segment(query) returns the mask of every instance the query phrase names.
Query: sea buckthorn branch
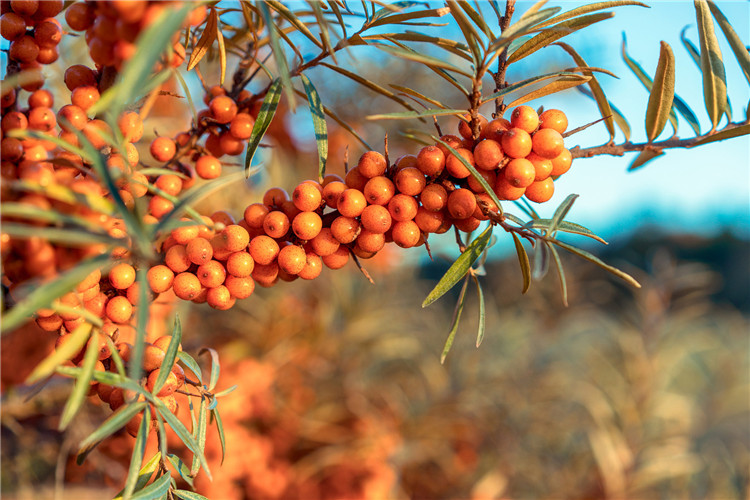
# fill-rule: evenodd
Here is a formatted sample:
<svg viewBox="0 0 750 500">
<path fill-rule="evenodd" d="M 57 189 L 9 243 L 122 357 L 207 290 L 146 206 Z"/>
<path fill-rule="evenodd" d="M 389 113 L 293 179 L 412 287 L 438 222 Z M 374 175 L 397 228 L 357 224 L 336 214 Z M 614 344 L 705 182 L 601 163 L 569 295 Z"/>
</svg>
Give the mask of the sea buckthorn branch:
<svg viewBox="0 0 750 500">
<path fill-rule="evenodd" d="M 505 77 L 508 65 L 507 62 L 507 50 L 505 50 L 498 56 L 498 69 L 496 73 L 490 72 L 495 84 L 494 92 L 498 92 L 508 85 L 505 81 Z M 499 26 L 502 33 L 506 31 L 509 26 L 515 10 L 515 0 L 506 0 L 506 6 L 505 15 L 499 19 Z M 502 96 L 495 100 L 495 110 L 492 116 L 494 118 L 502 116 L 505 110 L 504 100 Z"/>
</svg>

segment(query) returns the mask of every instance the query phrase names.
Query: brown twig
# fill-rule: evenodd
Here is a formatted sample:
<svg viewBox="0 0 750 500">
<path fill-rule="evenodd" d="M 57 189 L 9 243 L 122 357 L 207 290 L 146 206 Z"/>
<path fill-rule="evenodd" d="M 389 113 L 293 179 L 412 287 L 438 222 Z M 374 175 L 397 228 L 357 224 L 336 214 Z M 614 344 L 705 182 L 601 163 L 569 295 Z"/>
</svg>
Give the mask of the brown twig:
<svg viewBox="0 0 750 500">
<path fill-rule="evenodd" d="M 350 249 L 350 253 L 355 263 L 359 269 L 365 277 L 370 283 L 374 285 L 375 283 L 374 281 L 367 270 L 362 266 L 356 254 L 355 254 Z"/>
<path fill-rule="evenodd" d="M 505 78 L 507 67 L 507 48 L 502 51 L 498 58 L 498 71 L 493 75 L 495 83 L 495 92 L 498 92 L 507 86 Z M 499 26 L 502 34 L 509 26 L 515 9 L 515 0 L 507 0 L 505 14 L 500 20 Z M 505 109 L 505 106 L 502 97 L 495 99 L 495 112 L 493 115 L 493 119 L 501 116 Z"/>
</svg>

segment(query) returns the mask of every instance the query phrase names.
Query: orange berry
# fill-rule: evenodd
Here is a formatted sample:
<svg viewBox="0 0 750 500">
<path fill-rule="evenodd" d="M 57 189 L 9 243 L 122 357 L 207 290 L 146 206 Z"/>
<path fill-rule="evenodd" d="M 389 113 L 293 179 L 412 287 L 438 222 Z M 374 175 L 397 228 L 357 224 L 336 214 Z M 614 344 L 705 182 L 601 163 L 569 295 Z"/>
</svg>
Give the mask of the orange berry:
<svg viewBox="0 0 750 500">
<path fill-rule="evenodd" d="M 278 256 L 278 265 L 280 269 L 289 274 L 294 275 L 298 274 L 304 267 L 306 262 L 306 253 L 303 248 L 295 245 L 287 245 L 280 249 Z"/>
<path fill-rule="evenodd" d="M 167 291 L 172 285 L 174 278 L 174 273 L 170 268 L 165 265 L 157 265 L 150 268 L 147 273 L 147 277 L 150 288 L 156 293 L 161 293 Z"/>
<path fill-rule="evenodd" d="M 333 269 L 340 269 L 348 262 L 349 258 L 350 252 L 348 248 L 344 246 L 340 246 L 337 251 L 329 255 L 321 256 L 322 261 L 328 268 Z"/>
<path fill-rule="evenodd" d="M 234 225 L 235 221 L 232 215 L 225 211 L 219 210 L 211 214 L 210 218 L 214 223 L 218 224 L 222 224 L 225 226 Z"/>
<path fill-rule="evenodd" d="M 263 228 L 263 223 L 265 218 L 270 211 L 268 207 L 261 203 L 254 203 L 247 206 L 243 215 L 243 219 L 250 229 L 259 229 Z"/>
<path fill-rule="evenodd" d="M 223 155 L 235 156 L 245 152 L 245 141 L 236 138 L 227 131 L 224 131 L 219 136 L 219 147 Z"/>
<path fill-rule="evenodd" d="M 223 284 L 226 277 L 226 270 L 222 264 L 214 259 L 199 266 L 196 271 L 196 275 L 201 284 L 202 285 L 207 288 L 213 288 Z"/>
<path fill-rule="evenodd" d="M 243 250 L 247 247 L 250 240 L 247 230 L 241 226 L 234 224 L 228 224 L 225 228 L 219 235 L 223 248 L 230 252 L 235 252 Z"/>
<path fill-rule="evenodd" d="M 347 244 L 353 242 L 356 238 L 360 231 L 360 222 L 356 219 L 339 215 L 331 224 L 331 230 L 334 238 L 342 244 Z"/>
<path fill-rule="evenodd" d="M 210 261 L 213 257 L 214 251 L 212 245 L 207 239 L 200 237 L 196 237 L 188 242 L 185 247 L 187 258 L 193 263 L 200 266 Z"/>
<path fill-rule="evenodd" d="M 314 211 L 319 208 L 322 200 L 322 195 L 321 190 L 317 182 L 308 181 L 301 183 L 294 189 L 292 195 L 292 200 L 294 203 L 295 207 L 301 211 Z"/>
<path fill-rule="evenodd" d="M 443 135 L 440 139 L 454 149 L 457 149 L 463 146 L 462 145 L 461 138 L 455 135 Z M 437 143 L 436 145 L 443 153 L 446 159 L 451 155 L 450 151 L 441 143 Z"/>
<path fill-rule="evenodd" d="M 322 196 L 327 206 L 333 209 L 336 209 L 338 204 L 338 199 L 343 191 L 347 189 L 347 185 L 341 181 L 332 181 L 324 186 Z"/>
<path fill-rule="evenodd" d="M 461 136 L 465 139 L 473 139 L 473 132 L 468 121 L 461 120 L 458 125 L 458 131 Z M 479 121 L 480 130 L 485 127 L 488 122 L 487 118 L 480 114 L 477 117 Z M 470 120 L 471 116 L 467 114 L 463 116 L 466 120 Z"/>
<path fill-rule="evenodd" d="M 254 267 L 254 260 L 248 251 L 239 251 L 231 254 L 226 261 L 226 268 L 229 275 L 240 278 L 242 278 L 250 276 Z"/>
<path fill-rule="evenodd" d="M 444 213 L 441 211 L 430 211 L 420 206 L 413 220 L 420 230 L 426 233 L 433 233 L 438 231 L 443 224 L 445 217 Z"/>
<path fill-rule="evenodd" d="M 267 265 L 276 259 L 280 249 L 278 243 L 272 238 L 266 235 L 259 235 L 250 240 L 249 247 L 249 252 L 256 264 Z"/>
<path fill-rule="evenodd" d="M 130 264 L 124 263 L 119 263 L 112 268 L 109 273 L 109 280 L 111 285 L 115 288 L 121 290 L 126 289 L 135 282 L 136 276 L 136 271 Z"/>
<path fill-rule="evenodd" d="M 36 62 L 42 64 L 51 64 L 55 62 L 59 57 L 59 52 L 57 46 L 40 46 L 38 56 L 37 54 Z"/>
<path fill-rule="evenodd" d="M 371 178 L 383 175 L 386 171 L 387 165 L 385 157 L 377 151 L 368 151 L 360 157 L 357 167 L 359 169 L 359 173 L 366 178 Z"/>
<path fill-rule="evenodd" d="M 175 143 L 171 138 L 165 137 L 157 137 L 152 142 L 150 146 L 150 152 L 152 157 L 159 162 L 167 162 L 173 158 L 176 152 L 176 147 Z"/>
<path fill-rule="evenodd" d="M 171 370 L 156 396 L 161 397 L 165 397 L 174 393 L 181 385 L 176 375 Z M 157 380 L 163 368 L 157 368 L 149 373 L 146 384 L 146 388 L 149 392 L 153 392 Z"/>
<path fill-rule="evenodd" d="M 167 194 L 174 196 L 178 196 L 182 189 L 183 183 L 182 179 L 178 176 L 173 174 L 161 174 L 156 180 L 154 184 L 157 188 L 163 191 Z"/>
<path fill-rule="evenodd" d="M 174 209 L 174 204 L 170 201 L 160 196 L 153 196 L 149 201 L 148 209 L 151 215 L 159 219 Z"/>
<path fill-rule="evenodd" d="M 310 280 L 314 279 L 319 276 L 322 270 L 323 262 L 320 256 L 316 253 L 306 252 L 306 263 L 302 270 L 298 274 L 299 277 L 306 280 Z"/>
<path fill-rule="evenodd" d="M 83 86 L 92 86 L 97 87 L 98 85 L 94 71 L 86 66 L 78 64 L 79 65 L 73 65 L 67 68 L 64 74 L 64 82 L 69 90 L 72 91 L 78 87 Z"/>
<path fill-rule="evenodd" d="M 289 197 L 287 193 L 284 189 L 278 187 L 274 187 L 267 190 L 263 197 L 263 204 L 264 204 L 270 207 L 280 207 L 285 201 L 289 201 Z"/>
<path fill-rule="evenodd" d="M 406 167 L 397 172 L 394 178 L 394 182 L 398 191 L 403 194 L 411 196 L 416 196 L 420 194 L 426 185 L 426 179 L 424 174 L 416 167 Z"/>
<path fill-rule="evenodd" d="M 202 286 L 197 276 L 194 274 L 187 272 L 182 272 L 175 276 L 172 287 L 175 294 L 178 298 L 185 300 L 193 300 L 200 293 Z"/>
<path fill-rule="evenodd" d="M 469 177 L 470 173 L 469 169 L 462 163 L 460 159 L 451 153 L 449 153 L 446 158 L 446 169 L 451 176 L 458 179 Z M 474 166 L 475 162 L 473 154 L 470 150 L 463 148 L 459 148 L 456 150 L 459 155 L 471 165 Z"/>
<path fill-rule="evenodd" d="M 39 47 L 33 37 L 26 35 L 24 35 L 11 42 L 8 54 L 11 59 L 24 63 L 28 63 L 36 60 L 39 54 Z"/>
<path fill-rule="evenodd" d="M 498 175 L 494 189 L 497 196 L 500 200 L 518 200 L 524 193 L 526 188 L 513 186 L 504 175 Z"/>
<path fill-rule="evenodd" d="M 420 195 L 420 202 L 424 208 L 430 211 L 440 211 L 446 206 L 448 198 L 447 190 L 441 184 L 428 184 L 423 190 Z"/>
<path fill-rule="evenodd" d="M 553 177 L 556 177 L 565 173 L 570 169 L 572 162 L 572 157 L 570 152 L 567 148 L 563 148 L 563 149 L 559 155 L 551 160 L 552 164 L 552 170 L 550 175 Z"/>
<path fill-rule="evenodd" d="M 118 120 L 118 126 L 124 138 L 129 142 L 134 143 L 139 141 L 143 135 L 143 123 L 138 113 L 130 111 L 122 114 Z"/>
<path fill-rule="evenodd" d="M 517 107 L 512 111 L 510 121 L 512 127 L 521 129 L 530 134 L 539 127 L 539 116 L 535 110 L 529 106 L 525 105 L 522 105 Z"/>
<path fill-rule="evenodd" d="M 277 262 L 274 261 L 268 264 L 260 264 L 256 265 L 251 275 L 256 284 L 265 287 L 270 287 L 277 282 L 279 275 L 279 267 Z"/>
<path fill-rule="evenodd" d="M 265 233 L 272 238 L 279 239 L 285 236 L 291 225 L 289 219 L 286 214 L 281 211 L 276 210 L 268 213 L 263 220 L 263 228 Z"/>
<path fill-rule="evenodd" d="M 349 217 L 355 217 L 359 216 L 367 205 L 367 202 L 364 195 L 359 189 L 350 188 L 343 191 L 339 197 L 337 204 L 338 211 L 344 216 Z"/>
<path fill-rule="evenodd" d="M 404 221 L 413 219 L 417 212 L 418 206 L 418 202 L 414 197 L 399 193 L 392 198 L 388 204 L 388 210 L 391 216 L 394 221 Z M 425 191 L 429 187 L 428 185 L 422 193 L 423 196 Z"/>
<path fill-rule="evenodd" d="M 239 140 L 248 140 L 251 136 L 255 121 L 251 116 L 245 113 L 238 113 L 231 121 L 229 132 L 235 138 Z"/>
<path fill-rule="evenodd" d="M 295 216 L 292 222 L 292 229 L 295 235 L 302 240 L 310 240 L 316 237 L 322 229 L 322 218 L 315 212 L 305 211 L 307 212 L 302 212 Z"/>
<path fill-rule="evenodd" d="M 551 177 L 547 177 L 546 179 L 534 182 L 526 188 L 525 195 L 528 200 L 538 203 L 542 203 L 547 201 L 554 195 L 554 185 Z"/>
<path fill-rule="evenodd" d="M 33 130 L 48 132 L 54 129 L 56 125 L 56 117 L 54 112 L 50 109 L 46 107 L 36 107 L 29 110 L 28 121 L 28 127 Z"/>
<path fill-rule="evenodd" d="M 448 198 L 447 208 L 451 216 L 455 219 L 465 219 L 472 215 L 476 207 L 476 198 L 474 193 L 467 189 L 462 188 L 451 192 Z"/>
<path fill-rule="evenodd" d="M 214 120 L 215 120 L 219 123 L 224 124 L 231 122 L 237 113 L 237 105 L 232 98 L 225 96 L 216 96 L 209 103 L 209 109 Z"/>
<path fill-rule="evenodd" d="M 446 157 L 442 150 L 436 146 L 424 146 L 419 152 L 416 158 L 416 166 L 425 176 L 435 177 L 439 175 L 445 167 Z"/>
<path fill-rule="evenodd" d="M 348 188 L 356 189 L 362 191 L 368 179 L 368 178 L 363 175 L 358 167 L 354 167 L 347 172 L 344 182 Z"/>
<path fill-rule="evenodd" d="M 208 289 L 206 297 L 206 302 L 213 308 L 219 310 L 228 310 L 233 306 L 236 300 L 231 294 L 228 288 L 222 284 Z"/>
<path fill-rule="evenodd" d="M 504 153 L 513 158 L 524 158 L 532 151 L 532 140 L 530 135 L 525 130 L 518 128 L 512 128 L 503 134 L 501 140 L 501 146 Z"/>
<path fill-rule="evenodd" d="M 92 26 L 96 17 L 94 4 L 80 3 L 73 3 L 65 12 L 65 19 L 69 27 L 76 31 L 83 31 Z"/>
<path fill-rule="evenodd" d="M 534 181 L 536 174 L 534 166 L 530 161 L 524 158 L 517 158 L 508 163 L 503 172 L 505 177 L 512 186 L 520 188 L 524 188 L 531 184 Z"/>
<path fill-rule="evenodd" d="M 7 40 L 13 41 L 26 34 L 26 22 L 22 16 L 14 12 L 7 12 L 0 16 L 0 35 Z"/>
<path fill-rule="evenodd" d="M 540 128 L 543 129 L 551 129 L 555 130 L 562 135 L 566 131 L 568 124 L 567 117 L 563 111 L 556 109 L 547 109 L 539 116 Z"/>
<path fill-rule="evenodd" d="M 43 108 L 50 108 L 54 105 L 54 100 L 52 94 L 48 90 L 44 89 L 40 89 L 32 93 L 28 98 L 28 104 L 30 108 L 42 107 Z"/>
<path fill-rule="evenodd" d="M 363 229 L 358 236 L 356 240 L 356 246 L 368 253 L 375 253 L 381 250 L 385 244 L 385 237 L 384 233 L 375 232 Z"/>
<path fill-rule="evenodd" d="M 108 124 L 102 120 L 95 119 L 88 122 L 82 129 L 83 135 L 85 136 L 95 149 L 100 149 L 108 145 L 106 137 L 111 135 L 111 130 Z"/>
<path fill-rule="evenodd" d="M 474 217 L 472 216 L 465 219 L 454 220 L 454 226 L 459 230 L 464 232 L 469 233 L 477 229 L 481 222 L 481 221 Z"/>
<path fill-rule="evenodd" d="M 105 312 L 108 319 L 115 323 L 123 324 L 129 322 L 133 311 L 133 306 L 125 296 L 115 296 L 108 301 L 105 308 Z"/>
<path fill-rule="evenodd" d="M 254 291 L 255 283 L 249 274 L 245 277 L 238 277 L 230 275 L 226 278 L 224 285 L 229 291 L 231 296 L 238 299 L 243 299 L 251 296 Z"/>
<path fill-rule="evenodd" d="M 188 257 L 185 245 L 174 245 L 167 250 L 165 256 L 165 263 L 170 269 L 176 273 L 184 272 L 189 268 L 192 262 Z"/>
<path fill-rule="evenodd" d="M 368 203 L 376 205 L 386 205 L 395 194 L 395 186 L 391 180 L 384 176 L 379 176 L 369 179 L 365 185 L 363 192 Z"/>
<path fill-rule="evenodd" d="M 504 154 L 500 145 L 497 141 L 490 139 L 485 139 L 476 145 L 473 152 L 474 161 L 479 169 L 490 170 L 497 169 L 504 158 Z"/>
<path fill-rule="evenodd" d="M 73 105 L 77 106 L 83 110 L 86 111 L 98 101 L 100 97 L 100 94 L 96 86 L 84 85 L 75 88 L 72 92 L 71 97 L 71 101 Z"/>
<path fill-rule="evenodd" d="M 392 229 L 392 236 L 393 240 L 399 247 L 406 248 L 410 248 L 418 245 L 421 235 L 420 229 L 418 225 L 415 221 L 407 220 L 409 221 L 400 221 L 395 223 Z"/>
<path fill-rule="evenodd" d="M 533 152 L 545 158 L 551 159 L 557 157 L 562 151 L 564 147 L 564 141 L 562 135 L 554 129 L 548 128 L 546 129 L 541 129 L 532 135 L 532 148 Z"/>
<path fill-rule="evenodd" d="M 310 246 L 316 255 L 323 256 L 330 255 L 338 250 L 340 243 L 334 236 L 331 228 L 322 228 L 319 234 L 310 240 Z"/>
<path fill-rule="evenodd" d="M 503 133 L 513 127 L 508 120 L 503 118 L 496 118 L 489 122 L 482 130 L 480 138 L 493 140 L 499 143 Z"/>
<path fill-rule="evenodd" d="M 484 188 L 480 183 L 474 176 L 470 176 L 467 180 L 467 187 L 471 190 L 476 193 L 481 193 L 486 192 Z M 490 187 L 494 186 L 495 181 L 497 176 L 496 171 L 481 170 L 481 169 L 477 171 L 483 179 L 487 182 Z"/>
<path fill-rule="evenodd" d="M 533 152 L 526 157 L 534 166 L 535 172 L 535 181 L 543 180 L 550 176 L 552 171 L 553 167 L 551 160 L 540 156 Z"/>
<path fill-rule="evenodd" d="M 476 195 L 477 201 L 477 208 L 472 216 L 480 220 L 487 220 L 488 216 L 485 215 L 481 205 L 484 205 L 487 210 L 497 213 L 499 209 L 496 203 L 492 199 L 489 194 L 485 193 L 480 193 Z"/>
<path fill-rule="evenodd" d="M 361 214 L 361 222 L 364 229 L 371 232 L 376 233 L 383 234 L 390 229 L 392 222 L 392 218 L 388 209 L 380 205 L 368 205 Z"/>
</svg>

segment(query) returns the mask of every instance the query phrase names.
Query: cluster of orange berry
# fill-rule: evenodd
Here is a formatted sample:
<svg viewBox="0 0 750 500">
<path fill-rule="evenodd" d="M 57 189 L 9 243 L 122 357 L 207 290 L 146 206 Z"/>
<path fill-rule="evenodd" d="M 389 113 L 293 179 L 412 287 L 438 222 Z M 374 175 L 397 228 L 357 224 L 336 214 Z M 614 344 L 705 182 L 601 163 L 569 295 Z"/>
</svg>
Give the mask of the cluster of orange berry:
<svg viewBox="0 0 750 500">
<path fill-rule="evenodd" d="M 73 31 L 85 31 L 85 37 L 92 60 L 99 66 L 112 66 L 119 70 L 124 62 L 130 59 L 136 52 L 135 41 L 142 30 L 150 25 L 166 10 L 178 7 L 182 3 L 169 1 L 116 0 L 112 1 L 78 2 L 74 3 L 65 11 L 65 18 L 68 25 Z M 179 42 L 177 33 L 173 41 L 169 63 L 175 67 L 180 65 L 185 59 L 185 47 Z M 207 10 L 205 5 L 197 5 L 186 20 L 185 25 L 197 26 L 205 20 Z"/>
<path fill-rule="evenodd" d="M 54 63 L 59 56 L 57 47 L 61 40 L 63 32 L 60 23 L 54 18 L 63 10 L 63 0 L 12 0 L 0 2 L 0 35 L 10 42 L 8 53 L 9 60 L 16 62 L 19 70 L 35 70 L 39 74 L 22 85 L 25 90 L 33 91 L 41 87 L 44 79 L 39 71 L 41 65 Z"/>
<path fill-rule="evenodd" d="M 203 179 L 213 179 L 219 177 L 222 171 L 221 157 L 225 155 L 232 156 L 238 155 L 245 151 L 247 141 L 251 136 L 261 101 L 257 99 L 248 91 L 243 89 L 234 96 L 230 96 L 222 86 L 217 85 L 208 89 L 203 102 L 208 106 L 197 114 L 197 122 L 190 131 L 179 133 L 174 139 L 167 137 L 157 137 L 151 142 L 150 151 L 153 158 L 161 163 L 168 163 L 181 157 L 187 157 L 194 166 L 182 165 L 182 169 Z M 206 134 L 205 145 L 196 144 Z"/>
<path fill-rule="evenodd" d="M 481 174 L 501 200 L 515 200 L 525 195 L 529 200 L 540 203 L 548 200 L 553 194 L 553 179 L 567 171 L 571 164 L 570 152 L 564 148 L 562 133 L 567 127 L 566 115 L 558 110 L 547 110 L 540 116 L 529 106 L 520 106 L 512 111 L 510 121 L 499 119 L 483 123 L 479 140 L 475 142 L 465 121 L 458 127 L 462 138 L 451 135 L 443 136 L 440 143 L 422 148 L 417 155 L 403 155 L 391 166 L 379 152 L 367 151 L 344 178 L 328 174 L 320 183 L 309 179 L 296 186 L 291 197 L 282 188 L 271 188 L 264 194 L 262 202 L 248 205 L 239 224 L 223 211 L 213 215 L 206 226 L 188 225 L 174 230 L 163 246 L 166 269 L 159 269 L 161 291 L 170 282 L 176 296 L 182 299 L 208 303 L 216 309 L 228 309 L 239 299 L 252 295 L 256 283 L 267 288 L 278 280 L 313 279 L 320 274 L 323 264 L 332 269 L 342 268 L 352 254 L 365 259 L 372 257 L 390 241 L 406 249 L 423 244 L 430 233 L 444 233 L 453 226 L 465 232 L 473 231 L 498 208 L 462 162 L 442 144 L 448 144 Z M 219 223 L 221 229 L 214 233 L 209 222 Z"/>
</svg>

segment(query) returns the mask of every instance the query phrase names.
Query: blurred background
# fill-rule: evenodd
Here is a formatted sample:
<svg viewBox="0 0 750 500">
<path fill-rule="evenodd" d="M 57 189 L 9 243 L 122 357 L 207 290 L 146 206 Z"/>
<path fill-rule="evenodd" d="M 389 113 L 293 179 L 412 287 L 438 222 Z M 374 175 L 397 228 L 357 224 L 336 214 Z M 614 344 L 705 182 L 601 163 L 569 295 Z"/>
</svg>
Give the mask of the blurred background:
<svg viewBox="0 0 750 500">
<path fill-rule="evenodd" d="M 439 362 L 458 290 L 423 310 L 420 304 L 456 255 L 450 235 L 432 240 L 434 262 L 421 250 L 387 249 L 364 263 L 376 284 L 369 284 L 352 264 L 337 272 L 326 269 L 317 281 L 285 283 L 262 289 L 226 313 L 185 303 L 176 310 L 185 326 L 183 348 L 195 355 L 204 344 L 218 349 L 222 360 L 219 390 L 238 384 L 237 390 L 219 402 L 229 448 L 222 466 L 216 427 L 210 427 L 207 447 L 215 481 L 197 478 L 198 491 L 213 499 L 351 499 L 355 498 L 516 499 L 528 498 L 615 499 L 747 499 L 750 479 L 750 164 L 750 142 L 745 137 L 690 150 L 673 150 L 634 173 L 625 172 L 632 157 L 577 160 L 556 186 L 555 198 L 539 210 L 546 217 L 570 192 L 581 195 L 567 218 L 585 225 L 611 242 L 608 246 L 568 239 L 636 277 L 644 287 L 635 291 L 592 264 L 564 254 L 570 306 L 564 308 L 554 270 L 521 296 L 522 279 L 510 239 L 500 234 L 482 281 L 487 304 L 486 335 L 480 349 L 475 347 L 478 316 L 475 290 L 470 289 L 456 340 L 444 365 Z M 111 498 L 123 484 L 133 440 L 125 433 L 105 442 L 79 467 L 73 459 L 78 443 L 111 413 L 92 400 L 66 435 L 55 431 L 70 385 L 60 380 L 34 396 L 19 383 L 52 348 L 55 339 L 32 326 L 3 336 L 0 364 L 2 384 L 2 495 L 11 498 L 74 498 Z M 710 128 L 703 107 L 700 73 L 681 45 L 680 30 L 697 45 L 695 13 L 691 2 L 652 2 L 652 8 L 624 7 L 611 19 L 565 38 L 589 63 L 615 72 L 620 78 L 598 77 L 608 97 L 630 120 L 634 141 L 645 140 L 643 121 L 648 95 L 619 57 L 624 31 L 629 54 L 653 75 L 661 39 L 671 44 L 677 59 L 677 93 L 694 109 L 704 132 Z M 304 104 L 295 111 L 281 108 L 265 142 L 275 145 L 259 155 L 260 171 L 249 183 L 230 186 L 200 205 L 207 213 L 220 208 L 238 216 L 271 185 L 291 190 L 300 180 L 317 177 L 316 153 Z M 392 103 L 324 69 L 309 72 L 325 104 L 335 109 L 377 150 L 388 132 L 390 156 L 416 152 L 421 147 L 400 137 L 399 129 L 432 127 L 430 123 L 367 121 L 367 114 L 400 110 Z M 465 105 L 455 93 L 415 66 L 390 59 L 384 68 L 379 51 L 355 50 L 340 60 L 379 84 L 400 83 L 435 96 L 452 107 Z M 594 102 L 574 90 L 531 103 L 566 110 L 572 128 L 599 118 Z M 146 128 L 165 135 L 184 129 L 191 118 L 183 100 L 165 97 L 153 111 Z M 551 47 L 518 64 L 507 74 L 510 82 L 573 65 L 561 49 Z M 734 120 L 746 115 L 750 91 L 723 37 L 719 32 Z M 355 162 L 364 147 L 329 120 L 329 172 L 342 172 L 345 150 Z M 50 86 L 63 87 L 57 76 L 68 65 L 88 59 L 81 40 L 69 40 L 57 67 L 46 68 Z M 717 2 L 744 41 L 749 40 L 750 3 Z M 568 139 L 570 145 L 592 146 L 608 141 L 601 124 Z M 218 66 L 208 62 L 201 69 L 211 84 L 218 83 Z M 458 36 L 454 27 L 435 27 L 447 38 Z M 444 133 L 453 132 L 456 122 L 440 120 Z M 57 88 L 58 104 L 67 104 L 70 97 Z M 690 128 L 681 121 L 680 135 L 689 136 Z M 518 2 L 518 15 L 531 4 Z M 580 3 L 561 2 L 566 11 Z"/>
</svg>

